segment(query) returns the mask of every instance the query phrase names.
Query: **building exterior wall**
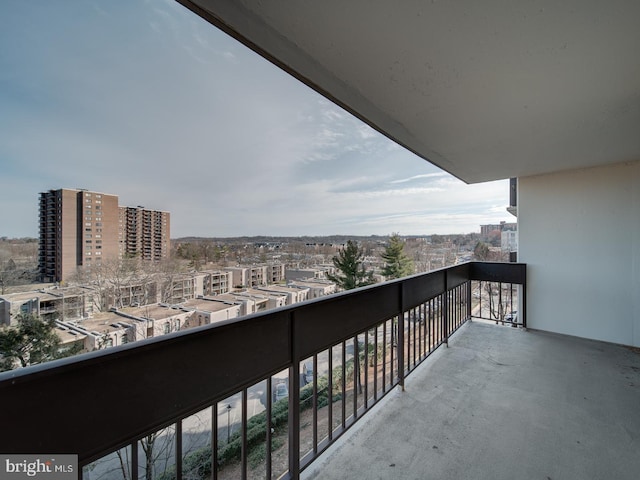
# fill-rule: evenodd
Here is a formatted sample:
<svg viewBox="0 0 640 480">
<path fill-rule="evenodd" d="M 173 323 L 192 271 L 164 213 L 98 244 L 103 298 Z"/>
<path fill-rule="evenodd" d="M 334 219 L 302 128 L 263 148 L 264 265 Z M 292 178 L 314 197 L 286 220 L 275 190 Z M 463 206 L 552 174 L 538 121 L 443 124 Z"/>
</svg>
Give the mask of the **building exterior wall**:
<svg viewBox="0 0 640 480">
<path fill-rule="evenodd" d="M 219 270 L 214 272 L 204 272 L 206 276 L 203 280 L 203 290 L 202 295 L 220 295 L 229 292 L 232 282 L 232 272 L 228 271 L 220 272 Z"/>
<path fill-rule="evenodd" d="M 232 283 L 232 287 L 245 286 L 248 284 L 248 269 L 240 267 L 230 267 L 224 270 L 231 272 Z"/>
<path fill-rule="evenodd" d="M 285 281 L 285 264 L 271 264 L 266 266 L 267 276 L 267 284 L 279 283 Z"/>
<path fill-rule="evenodd" d="M 510 230 L 506 230 L 501 233 L 501 247 L 502 251 L 509 252 L 517 252 L 517 231 Z"/>
<path fill-rule="evenodd" d="M 129 255 L 136 256 L 149 260 L 158 260 L 169 256 L 170 240 L 170 213 L 148 210 L 142 208 L 118 207 L 118 196 L 85 190 L 64 189 L 46 191 L 40 194 L 39 215 L 40 220 L 39 265 L 41 281 L 66 281 L 77 271 L 78 267 L 88 268 Z"/>
<path fill-rule="evenodd" d="M 135 257 L 151 261 L 156 261 L 169 257 L 170 243 L 170 214 L 166 212 L 151 210 L 139 206 L 137 207 L 119 207 L 119 226 L 120 248 L 121 255 Z"/>
<path fill-rule="evenodd" d="M 640 347 L 640 233 L 640 161 L 610 166 L 576 170 L 555 174 L 520 178 L 518 184 L 519 260 L 527 263 L 528 277 L 527 325 L 532 328 Z"/>
</svg>

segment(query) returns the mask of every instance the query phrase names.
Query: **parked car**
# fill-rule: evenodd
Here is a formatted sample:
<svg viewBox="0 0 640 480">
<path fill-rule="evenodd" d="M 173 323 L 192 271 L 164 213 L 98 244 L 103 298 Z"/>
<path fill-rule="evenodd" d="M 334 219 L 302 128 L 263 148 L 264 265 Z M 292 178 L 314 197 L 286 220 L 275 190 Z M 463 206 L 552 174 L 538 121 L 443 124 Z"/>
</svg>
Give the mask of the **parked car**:
<svg viewBox="0 0 640 480">
<path fill-rule="evenodd" d="M 510 313 L 506 315 L 505 314 L 504 321 L 506 322 L 513 323 L 517 323 L 517 311 L 514 311 Z"/>
</svg>

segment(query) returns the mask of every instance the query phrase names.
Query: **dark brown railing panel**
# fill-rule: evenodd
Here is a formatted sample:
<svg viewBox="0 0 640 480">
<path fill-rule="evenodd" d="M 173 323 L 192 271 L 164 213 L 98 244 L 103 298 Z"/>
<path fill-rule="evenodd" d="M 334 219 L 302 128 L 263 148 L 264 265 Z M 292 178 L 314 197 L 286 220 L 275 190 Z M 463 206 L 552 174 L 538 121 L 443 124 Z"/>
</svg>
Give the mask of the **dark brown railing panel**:
<svg viewBox="0 0 640 480">
<path fill-rule="evenodd" d="M 291 362 L 289 343 L 290 325 L 288 311 L 275 311 L 252 318 L 250 322 L 241 320 L 129 344 L 68 359 L 0 374 L 0 397 L 8 408 L 0 410 L 0 421 L 5 432 L 11 432 L 11 441 L 0 440 L 0 451 L 8 453 L 72 452 L 79 455 L 80 461 L 98 458 L 107 450 L 114 450 L 145 434 L 168 424 L 201 408 L 213 400 L 234 392 L 238 386 L 260 380 L 270 373 L 287 367 Z"/>
</svg>

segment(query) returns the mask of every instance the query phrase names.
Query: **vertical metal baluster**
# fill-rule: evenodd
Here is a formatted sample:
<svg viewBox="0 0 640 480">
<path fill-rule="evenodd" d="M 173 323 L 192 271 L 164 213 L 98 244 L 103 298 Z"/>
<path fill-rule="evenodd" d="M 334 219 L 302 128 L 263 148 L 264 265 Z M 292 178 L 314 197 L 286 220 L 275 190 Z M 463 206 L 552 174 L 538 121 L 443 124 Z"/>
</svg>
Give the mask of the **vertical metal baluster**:
<svg viewBox="0 0 640 480">
<path fill-rule="evenodd" d="M 513 324 L 515 321 L 515 319 L 513 317 L 513 287 L 514 289 L 513 283 L 510 283 L 509 291 L 510 293 L 510 310 L 512 322 Z"/>
<path fill-rule="evenodd" d="M 504 325 L 504 308 L 503 295 L 502 282 L 499 282 L 498 286 L 499 290 L 498 304 L 499 306 L 499 316 L 502 324 Z"/>
<path fill-rule="evenodd" d="M 368 336 L 368 330 L 366 330 L 364 336 L 365 347 L 364 348 L 364 359 L 363 363 L 364 377 L 364 401 L 363 403 L 365 411 L 368 407 L 368 357 L 369 353 Z"/>
<path fill-rule="evenodd" d="M 246 387 L 242 391 L 241 399 L 242 403 L 241 412 L 242 417 L 241 420 L 241 440 L 242 444 L 241 449 L 242 480 L 247 480 L 247 470 L 248 466 L 247 463 L 248 453 L 247 430 L 248 404 L 248 392 Z"/>
<path fill-rule="evenodd" d="M 427 347 L 428 353 L 431 353 L 433 345 L 433 327 L 432 323 L 433 307 L 433 298 L 427 302 L 427 308 L 428 308 L 426 321 L 427 333 Z"/>
<path fill-rule="evenodd" d="M 416 309 L 415 306 L 412 310 L 413 316 L 413 322 L 412 326 L 409 327 L 413 329 L 412 337 L 413 335 L 413 367 L 415 368 L 417 364 L 416 349 L 416 328 L 417 322 L 416 313 Z"/>
<path fill-rule="evenodd" d="M 175 435 L 176 439 L 175 452 L 176 480 L 182 480 L 182 467 L 183 463 L 182 452 L 182 420 L 178 420 L 175 426 Z"/>
<path fill-rule="evenodd" d="M 389 366 L 390 374 L 390 388 L 392 388 L 394 384 L 394 374 L 395 362 L 394 355 L 397 350 L 398 346 L 397 321 L 397 317 L 394 317 L 391 321 L 391 337 L 390 360 L 390 368 Z"/>
<path fill-rule="evenodd" d="M 357 410 L 358 384 L 360 384 L 359 359 L 359 350 L 358 339 L 357 335 L 353 338 L 354 350 L 354 375 L 353 384 L 354 382 L 353 391 L 353 413 L 354 421 L 358 419 Z"/>
<path fill-rule="evenodd" d="M 266 415 L 267 419 L 266 426 L 266 437 L 265 441 L 266 459 L 266 479 L 270 480 L 272 476 L 272 404 L 272 395 L 273 389 L 272 378 L 270 375 L 266 381 Z"/>
<path fill-rule="evenodd" d="M 289 387 L 288 405 L 289 433 L 289 474 L 292 479 L 298 479 L 300 474 L 300 354 L 296 342 L 291 342 L 291 356 L 293 363 L 288 369 Z M 290 312 L 291 332 L 291 338 L 295 338 L 296 320 L 294 311 Z"/>
<path fill-rule="evenodd" d="M 449 333 L 448 329 L 449 307 L 449 291 L 446 291 L 443 296 L 443 301 L 444 303 L 442 307 L 443 331 L 443 339 L 448 348 L 448 337 Z M 446 278 L 446 271 L 445 276 Z"/>
<path fill-rule="evenodd" d="M 211 460 L 212 480 L 218 480 L 218 403 L 216 402 L 212 407 L 212 420 L 211 445 L 212 451 Z"/>
<path fill-rule="evenodd" d="M 418 317 L 419 325 L 419 358 L 422 360 L 424 357 L 425 352 L 424 349 L 424 322 L 425 304 L 421 303 L 419 307 L 419 319 Z"/>
<path fill-rule="evenodd" d="M 328 437 L 330 443 L 333 439 L 333 376 L 333 346 L 331 346 L 328 351 L 328 390 L 327 394 L 328 400 Z"/>
<path fill-rule="evenodd" d="M 342 425 L 343 429 L 346 428 L 346 341 L 342 340 L 342 379 L 341 377 L 342 384 L 342 400 L 341 404 L 342 414 Z"/>
<path fill-rule="evenodd" d="M 397 352 L 398 358 L 397 362 L 398 366 L 398 379 L 400 384 L 403 392 L 405 390 L 404 386 L 405 370 L 405 347 L 404 324 L 404 311 L 398 316 L 398 345 Z"/>
<path fill-rule="evenodd" d="M 317 383 L 318 369 L 317 354 L 314 354 L 312 364 L 313 362 L 313 381 L 312 407 L 313 411 L 312 414 L 313 446 L 313 451 L 317 456 L 318 448 L 318 387 Z"/>
<path fill-rule="evenodd" d="M 138 453 L 138 441 L 134 441 L 131 445 L 131 480 L 138 480 L 139 476 Z"/>
<path fill-rule="evenodd" d="M 379 330 L 379 324 L 375 326 L 374 352 L 374 377 L 373 381 L 374 395 L 374 402 L 376 402 L 378 398 L 378 352 L 379 344 L 378 340 Z"/>
<path fill-rule="evenodd" d="M 386 391 L 386 361 L 387 329 L 387 320 L 383 324 L 383 332 L 382 355 L 382 393 L 384 394 Z"/>
</svg>

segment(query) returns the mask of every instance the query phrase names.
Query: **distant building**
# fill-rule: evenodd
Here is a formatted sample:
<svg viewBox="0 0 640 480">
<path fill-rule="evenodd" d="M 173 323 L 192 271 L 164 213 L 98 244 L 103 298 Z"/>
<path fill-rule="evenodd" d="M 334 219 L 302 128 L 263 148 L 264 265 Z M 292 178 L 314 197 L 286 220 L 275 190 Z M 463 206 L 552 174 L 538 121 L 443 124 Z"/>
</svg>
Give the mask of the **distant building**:
<svg viewBox="0 0 640 480">
<path fill-rule="evenodd" d="M 76 287 L 62 288 L 54 287 L 50 288 L 28 291 L 0 296 L 0 325 L 13 325 L 17 316 L 22 314 L 39 316 L 44 319 L 81 319 L 91 316 L 95 310 L 94 293 L 92 289 L 84 287 Z"/>
<path fill-rule="evenodd" d="M 518 242 L 517 231 L 508 230 L 501 233 L 501 248 L 503 252 L 517 252 L 518 248 Z"/>
<path fill-rule="evenodd" d="M 287 286 L 295 288 L 304 288 L 308 289 L 308 299 L 313 299 L 329 295 L 336 293 L 337 288 L 336 284 L 328 280 L 319 279 L 315 280 L 307 279 L 301 279 L 299 280 L 293 280 L 288 282 Z"/>
<path fill-rule="evenodd" d="M 332 265 L 317 265 L 319 266 L 308 268 L 287 268 L 285 272 L 285 276 L 288 281 L 295 280 L 328 279 L 327 274 L 335 274 L 335 267 Z"/>
<path fill-rule="evenodd" d="M 118 196 L 82 190 L 60 189 L 40 193 L 39 216 L 40 220 L 39 229 L 40 237 L 38 259 L 41 281 L 52 282 L 67 280 L 80 267 L 99 265 L 105 261 L 119 258 L 118 209 Z"/>
<path fill-rule="evenodd" d="M 242 266 L 225 268 L 225 270 L 231 272 L 232 276 L 232 287 L 248 287 L 263 286 L 269 284 L 283 282 L 285 281 L 285 264 L 271 264 L 265 265 Z"/>
<path fill-rule="evenodd" d="M 508 223 L 504 221 L 501 221 L 500 224 L 491 224 L 481 225 L 481 237 L 487 237 L 494 231 L 513 231 L 517 230 L 517 223 Z"/>
<path fill-rule="evenodd" d="M 76 272 L 79 267 L 88 268 L 129 255 L 148 260 L 158 260 L 169 256 L 170 240 L 170 224 L 169 213 L 149 210 L 139 207 L 118 207 L 118 196 L 104 193 L 75 189 L 58 189 L 40 193 L 39 208 L 39 233 L 40 239 L 38 257 L 40 279 L 45 282 L 56 282 L 65 281 Z"/>
<path fill-rule="evenodd" d="M 170 216 L 168 212 L 145 209 L 144 207 L 119 207 L 119 220 L 120 250 L 121 256 L 130 256 L 148 260 L 158 261 L 169 256 L 170 240 L 169 236 L 170 230 Z"/>
<path fill-rule="evenodd" d="M 263 292 L 267 292 L 280 295 L 286 295 L 286 305 L 291 305 L 303 302 L 309 299 L 309 288 L 301 286 L 293 286 L 289 285 L 285 286 L 281 285 L 272 285 L 264 287 L 256 287 L 256 290 Z"/>
</svg>

